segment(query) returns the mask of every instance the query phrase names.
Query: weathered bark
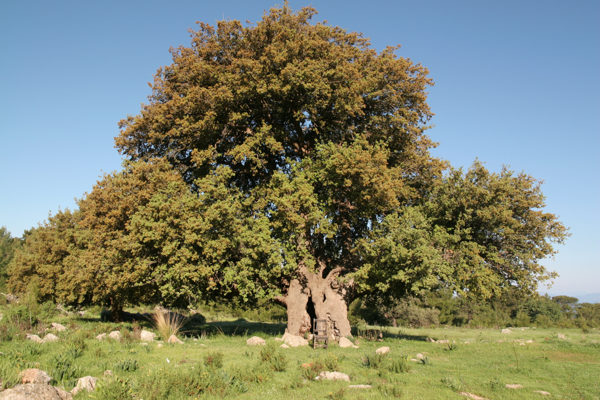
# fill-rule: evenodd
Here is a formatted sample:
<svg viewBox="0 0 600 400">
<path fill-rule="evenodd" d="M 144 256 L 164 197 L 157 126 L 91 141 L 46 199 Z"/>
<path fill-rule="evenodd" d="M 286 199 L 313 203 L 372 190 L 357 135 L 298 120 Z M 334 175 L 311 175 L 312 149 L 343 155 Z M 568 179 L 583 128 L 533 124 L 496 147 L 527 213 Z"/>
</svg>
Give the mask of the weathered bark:
<svg viewBox="0 0 600 400">
<path fill-rule="evenodd" d="M 311 317 L 307 311 L 308 301 L 312 302 L 316 318 L 328 320 L 328 332 L 332 340 L 337 340 L 341 337 L 350 336 L 351 330 L 347 312 L 347 305 L 344 297 L 345 289 L 337 280 L 338 269 L 331 272 L 326 277 L 322 277 L 322 269 L 316 273 L 311 272 L 303 268 L 299 279 L 291 280 L 287 295 L 278 299 L 287 306 L 288 325 L 287 329 L 288 333 L 302 336 L 311 329 L 312 325 Z"/>
</svg>

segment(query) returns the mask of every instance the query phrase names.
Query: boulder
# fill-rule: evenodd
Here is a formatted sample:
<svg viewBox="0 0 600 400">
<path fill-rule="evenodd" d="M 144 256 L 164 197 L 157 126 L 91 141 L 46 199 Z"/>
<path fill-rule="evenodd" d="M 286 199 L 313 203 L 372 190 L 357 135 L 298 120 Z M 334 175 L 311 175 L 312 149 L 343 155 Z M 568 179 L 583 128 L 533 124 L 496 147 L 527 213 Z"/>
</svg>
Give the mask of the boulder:
<svg viewBox="0 0 600 400">
<path fill-rule="evenodd" d="M 120 332 L 115 330 L 116 331 L 113 331 L 108 334 L 109 338 L 120 341 L 122 336 Z"/>
<path fill-rule="evenodd" d="M 174 335 L 172 335 L 168 338 L 167 343 L 174 344 L 183 344 L 183 341 L 178 338 Z"/>
<path fill-rule="evenodd" d="M 28 369 L 24 370 L 20 373 L 20 379 L 23 384 L 31 383 L 38 384 L 49 384 L 52 379 L 45 371 L 39 369 L 33 368 Z"/>
<path fill-rule="evenodd" d="M 383 346 L 377 349 L 376 350 L 376 354 L 386 354 L 390 352 L 390 348 L 387 346 Z"/>
<path fill-rule="evenodd" d="M 74 395 L 84 390 L 90 392 L 94 390 L 96 386 L 97 380 L 97 379 L 91 376 L 84 376 L 86 377 L 79 378 L 75 387 L 71 390 L 71 394 Z"/>
<path fill-rule="evenodd" d="M 504 334 L 510 334 L 512 333 L 511 329 L 507 328 L 505 328 L 501 330 L 501 333 Z"/>
<path fill-rule="evenodd" d="M 345 337 L 341 337 L 338 343 L 339 347 L 346 348 L 352 347 L 353 348 L 358 348 L 358 346 L 354 345 L 354 343 Z"/>
<path fill-rule="evenodd" d="M 97 341 L 98 340 L 101 341 L 105 339 L 106 339 L 107 335 L 106 333 L 102 333 L 96 336 Z"/>
<path fill-rule="evenodd" d="M 67 328 L 61 324 L 59 323 L 53 322 L 52 324 L 51 322 L 52 329 L 53 329 L 58 332 L 61 332 L 66 330 Z"/>
<path fill-rule="evenodd" d="M 306 346 L 310 343 L 307 340 L 300 336 L 289 334 L 287 331 L 283 336 L 282 338 L 285 344 L 286 344 L 291 347 Z"/>
<path fill-rule="evenodd" d="M 42 342 L 46 343 L 51 342 L 55 342 L 59 340 L 59 338 L 55 335 L 51 333 L 50 333 L 46 335 L 45 336 L 42 340 Z"/>
<path fill-rule="evenodd" d="M 0 400 L 71 400 L 73 395 L 61 389 L 46 384 L 36 383 L 28 383 L 26 384 L 21 384 L 9 389 L 0 392 Z"/>
<path fill-rule="evenodd" d="M 43 343 L 43 341 L 38 335 L 32 334 L 27 334 L 26 337 L 27 340 L 29 340 L 33 341 L 37 343 Z"/>
<path fill-rule="evenodd" d="M 156 334 L 152 332 L 146 330 L 142 330 L 140 334 L 140 340 L 144 341 L 145 342 L 153 342 L 155 337 L 156 337 Z"/>
<path fill-rule="evenodd" d="M 251 346 L 264 345 L 266 344 L 265 340 L 257 336 L 253 336 L 246 341 L 247 345 Z"/>
<path fill-rule="evenodd" d="M 349 382 L 350 380 L 349 376 L 347 374 L 335 371 L 332 372 L 328 371 L 323 371 L 314 379 L 317 380 L 340 380 Z"/>
</svg>

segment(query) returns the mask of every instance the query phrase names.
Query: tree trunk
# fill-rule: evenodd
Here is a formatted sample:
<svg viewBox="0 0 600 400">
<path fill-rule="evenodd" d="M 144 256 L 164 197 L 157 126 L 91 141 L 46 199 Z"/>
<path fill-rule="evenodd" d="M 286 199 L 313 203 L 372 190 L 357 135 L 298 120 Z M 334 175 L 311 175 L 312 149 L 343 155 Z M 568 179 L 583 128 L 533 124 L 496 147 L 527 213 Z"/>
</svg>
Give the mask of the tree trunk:
<svg viewBox="0 0 600 400">
<path fill-rule="evenodd" d="M 351 329 L 347 313 L 347 305 L 344 297 L 345 289 L 338 283 L 336 273 L 330 273 L 327 277 L 323 278 L 321 273 L 313 273 L 303 268 L 300 279 L 291 280 L 287 295 L 278 299 L 286 305 L 288 320 L 287 333 L 302 336 L 311 330 L 314 318 L 327 320 L 330 339 L 338 341 L 340 337 L 351 336 Z M 314 316 L 309 314 L 309 300 L 314 308 Z"/>
</svg>

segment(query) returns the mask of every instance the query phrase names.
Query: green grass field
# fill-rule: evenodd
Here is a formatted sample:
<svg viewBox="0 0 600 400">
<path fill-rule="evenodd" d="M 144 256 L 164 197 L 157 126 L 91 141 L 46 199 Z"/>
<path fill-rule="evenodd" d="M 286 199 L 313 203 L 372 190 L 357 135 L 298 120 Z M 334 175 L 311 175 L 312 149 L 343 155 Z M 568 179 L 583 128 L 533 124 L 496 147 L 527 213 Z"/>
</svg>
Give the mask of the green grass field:
<svg viewBox="0 0 600 400">
<path fill-rule="evenodd" d="M 282 349 L 275 339 L 283 333 L 284 324 L 253 323 L 242 320 L 191 325 L 183 344 L 172 345 L 155 342 L 143 346 L 132 332 L 140 328 L 130 323 L 104 323 L 94 318 L 62 317 L 52 319 L 68 327 L 67 331 L 58 333 L 59 342 L 38 344 L 19 337 L 0 342 L 0 378 L 4 387 L 10 387 L 17 383 L 20 370 L 33 367 L 43 369 L 55 379 L 54 385 L 70 390 L 79 377 L 89 375 L 99 378 L 98 388 L 92 393 L 79 393 L 75 399 L 185 399 L 189 398 L 284 399 L 467 399 L 463 392 L 490 399 L 600 399 L 600 332 L 595 330 L 512 328 L 510 334 L 502 334 L 500 330 L 448 328 L 422 329 L 390 328 L 385 331 L 383 341 L 371 341 L 357 337 L 359 348 L 342 348 L 332 345 L 327 349 L 305 347 Z M 314 381 L 314 377 L 322 370 L 339 371 L 350 375 L 350 381 Z M 121 341 L 95 339 L 97 334 L 120 329 L 126 337 Z M 245 340 L 254 335 L 266 338 L 267 346 L 248 347 Z M 387 356 L 377 358 L 374 351 L 381 346 L 389 346 L 391 350 Z M 505 384 L 521 384 L 521 389 L 508 389 Z M 349 388 L 360 384 L 372 386 L 367 389 Z M 449 343 L 432 343 L 427 338 L 445 341 Z M 151 324 L 143 322 L 141 328 L 151 329 Z M 105 376 L 105 370 L 112 370 L 112 376 Z M 534 391 L 545 391 L 551 395 L 543 395 Z M 420 352 L 424 360 L 416 361 Z"/>
</svg>

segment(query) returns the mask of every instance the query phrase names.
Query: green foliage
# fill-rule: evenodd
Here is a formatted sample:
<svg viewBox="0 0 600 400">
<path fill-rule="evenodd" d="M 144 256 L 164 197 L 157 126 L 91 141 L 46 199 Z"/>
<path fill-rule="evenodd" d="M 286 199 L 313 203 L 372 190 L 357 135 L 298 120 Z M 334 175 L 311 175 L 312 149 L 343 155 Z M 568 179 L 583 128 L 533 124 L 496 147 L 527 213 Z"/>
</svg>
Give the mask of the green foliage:
<svg viewBox="0 0 600 400">
<path fill-rule="evenodd" d="M 129 381 L 116 377 L 114 378 L 105 379 L 99 381 L 94 391 L 89 395 L 91 399 L 102 400 L 130 400 L 134 398 Z"/>
<path fill-rule="evenodd" d="M 128 372 L 132 372 L 137 370 L 139 366 L 138 361 L 135 359 L 128 358 L 117 361 L 113 366 L 113 370 L 118 371 Z"/>
<path fill-rule="evenodd" d="M 223 364 L 223 357 L 224 357 L 223 353 L 219 352 L 210 352 L 204 356 L 204 365 L 208 367 L 213 369 L 217 369 L 222 368 Z"/>
<path fill-rule="evenodd" d="M 273 371 L 278 372 L 282 372 L 286 370 L 287 360 L 285 356 L 281 350 L 277 348 L 277 346 L 271 343 L 270 343 L 262 347 L 259 355 L 262 362 L 267 364 Z"/>
<path fill-rule="evenodd" d="M 20 245 L 20 241 L 16 238 L 12 238 L 6 227 L 2 226 L 0 229 L 0 291 L 4 291 L 5 286 L 8 275 L 7 274 L 7 267 L 11 261 L 13 257 L 16 248 Z"/>
<path fill-rule="evenodd" d="M 55 382 L 64 386 L 73 387 L 77 383 L 77 379 L 83 375 L 80 367 L 74 364 L 75 359 L 74 354 L 60 353 L 54 356 L 50 361 L 49 373 Z"/>
<path fill-rule="evenodd" d="M 411 367 L 408 355 L 401 355 L 400 357 L 396 357 L 391 359 L 387 367 L 390 372 L 397 373 L 404 373 L 409 372 Z"/>
</svg>

